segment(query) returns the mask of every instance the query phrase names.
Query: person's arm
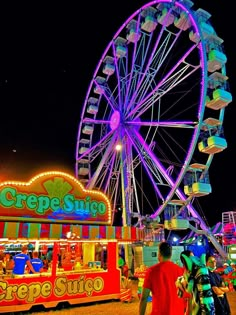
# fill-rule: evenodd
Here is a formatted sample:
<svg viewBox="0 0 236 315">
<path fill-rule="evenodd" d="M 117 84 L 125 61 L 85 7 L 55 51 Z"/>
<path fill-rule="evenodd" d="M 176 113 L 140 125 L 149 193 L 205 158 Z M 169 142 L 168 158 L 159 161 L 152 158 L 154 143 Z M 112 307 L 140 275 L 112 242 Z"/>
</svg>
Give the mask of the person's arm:
<svg viewBox="0 0 236 315">
<path fill-rule="evenodd" d="M 230 292 L 229 291 L 229 287 L 224 284 L 226 283 L 222 282 L 221 286 L 218 288 L 224 293 Z"/>
<path fill-rule="evenodd" d="M 32 273 L 36 273 L 30 261 L 31 260 L 27 260 L 27 262 L 26 263 L 29 269 Z"/>
<path fill-rule="evenodd" d="M 217 296 L 220 296 L 224 294 L 224 293 L 220 288 L 216 286 L 212 286 L 212 290 L 214 291 Z"/>
<path fill-rule="evenodd" d="M 215 293 L 219 296 L 221 296 L 225 293 L 229 292 L 229 288 L 225 285 L 224 281 L 220 281 L 222 282 L 220 284 L 216 286 L 217 285 L 212 284 L 212 288 Z"/>
<path fill-rule="evenodd" d="M 11 264 L 11 269 L 13 270 L 15 266 L 15 261 L 16 260 L 12 259 Z"/>
<path fill-rule="evenodd" d="M 225 293 L 229 292 L 229 288 L 227 286 L 226 287 L 224 283 L 222 283 L 221 286 L 217 287 L 218 286 L 212 286 L 212 290 L 218 295 L 216 296 L 221 296 Z"/>
<path fill-rule="evenodd" d="M 142 292 L 139 305 L 139 315 L 145 315 L 147 304 L 147 300 L 150 294 L 150 289 L 144 288 L 143 287 Z"/>
<path fill-rule="evenodd" d="M 43 261 L 41 261 L 42 265 L 41 263 L 41 267 L 39 271 L 40 273 L 44 271 L 44 266 Z"/>
</svg>

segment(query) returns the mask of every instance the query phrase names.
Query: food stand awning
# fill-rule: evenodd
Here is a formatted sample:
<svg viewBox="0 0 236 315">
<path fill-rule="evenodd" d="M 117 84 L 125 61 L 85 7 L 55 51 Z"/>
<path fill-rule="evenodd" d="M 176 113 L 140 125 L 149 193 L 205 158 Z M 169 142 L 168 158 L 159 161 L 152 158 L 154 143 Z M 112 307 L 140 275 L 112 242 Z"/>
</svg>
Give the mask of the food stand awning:
<svg viewBox="0 0 236 315">
<path fill-rule="evenodd" d="M 144 236 L 143 234 L 143 230 L 134 227 L 124 226 L 126 227 L 116 226 L 81 225 L 59 224 L 37 223 L 13 222 L 0 222 L 0 238 L 17 239 L 23 238 L 24 239 L 64 239 L 68 238 L 68 233 L 73 236 L 77 239 L 88 239 L 92 240 L 101 239 L 107 239 L 109 240 L 114 239 L 126 241 L 142 241 Z"/>
</svg>

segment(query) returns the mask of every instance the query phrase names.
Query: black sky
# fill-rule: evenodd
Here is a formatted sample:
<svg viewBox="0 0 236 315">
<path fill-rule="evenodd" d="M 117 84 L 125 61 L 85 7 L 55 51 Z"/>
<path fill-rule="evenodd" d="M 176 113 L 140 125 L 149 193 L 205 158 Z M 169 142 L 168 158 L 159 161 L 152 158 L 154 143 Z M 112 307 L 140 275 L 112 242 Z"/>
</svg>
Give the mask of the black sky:
<svg viewBox="0 0 236 315">
<path fill-rule="evenodd" d="M 0 54 L 0 106 L 1 110 L 0 137 L 0 179 L 6 179 L 27 180 L 40 171 L 51 169 L 62 169 L 74 174 L 76 140 L 80 115 L 87 90 L 100 57 L 116 32 L 131 14 L 147 2 L 143 0 L 125 0 L 113 1 L 102 0 L 96 1 L 75 2 L 69 1 L 22 2 L 17 1 L 6 4 L 0 3 L 0 41 L 1 45 Z M 212 194 L 199 200 L 205 215 L 210 222 L 221 219 L 221 211 L 230 211 L 236 208 L 235 180 L 236 176 L 235 165 L 235 157 L 236 111 L 234 101 L 226 109 L 224 123 L 225 136 L 229 147 L 223 152 L 215 156 L 210 169 L 210 177 L 213 190 Z M 211 21 L 218 35 L 224 39 L 224 46 L 228 60 L 226 66 L 231 91 L 234 100 L 235 70 L 235 56 L 234 31 L 231 26 L 235 15 L 232 4 L 218 0 L 195 0 L 195 8 L 201 7 L 212 14 Z"/>
</svg>

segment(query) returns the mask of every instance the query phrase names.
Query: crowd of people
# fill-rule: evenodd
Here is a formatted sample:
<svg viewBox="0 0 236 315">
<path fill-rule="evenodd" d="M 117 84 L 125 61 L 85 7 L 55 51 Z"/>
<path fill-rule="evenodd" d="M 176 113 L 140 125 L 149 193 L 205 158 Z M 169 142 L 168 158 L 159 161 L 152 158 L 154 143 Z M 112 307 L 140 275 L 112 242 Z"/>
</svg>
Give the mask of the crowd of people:
<svg viewBox="0 0 236 315">
<path fill-rule="evenodd" d="M 172 261 L 172 247 L 169 243 L 164 241 L 159 244 L 158 251 L 158 262 L 146 270 L 139 306 L 139 315 L 145 315 L 148 299 L 151 294 L 152 298 L 152 310 L 151 315 L 231 315 L 230 306 L 227 297 L 227 292 L 229 292 L 229 287 L 217 270 L 217 261 L 213 254 L 205 254 L 200 257 L 194 256 L 193 252 L 189 250 L 182 251 L 180 255 L 181 266 Z M 10 274 L 16 277 L 25 273 L 39 273 L 46 270 L 49 256 L 39 258 L 39 253 L 34 251 L 29 255 L 27 246 L 22 246 L 21 252 L 11 257 L 10 253 L 0 254 L 0 268 L 3 274 Z M 121 254 L 118 258 L 118 265 L 121 270 L 121 276 L 129 277 L 125 269 L 126 263 Z"/>
<path fill-rule="evenodd" d="M 26 246 L 22 246 L 21 251 L 21 252 L 14 255 L 11 255 L 11 254 L 7 252 L 5 253 L 1 253 L 0 258 L 0 272 L 3 274 L 13 276 L 18 276 L 27 273 L 33 274 L 34 273 L 39 273 L 47 270 L 47 267 L 44 259 L 39 258 L 39 252 L 37 251 L 33 251 L 30 256 L 28 251 L 28 247 Z"/>
<path fill-rule="evenodd" d="M 200 257 L 194 256 L 193 252 L 186 250 L 180 254 L 180 260 L 184 266 L 180 266 L 171 261 L 172 253 L 172 246 L 167 242 L 160 242 L 158 250 L 158 263 L 148 268 L 145 275 L 139 306 L 139 315 L 145 315 L 149 295 L 152 294 L 152 310 L 151 315 L 230 315 L 231 313 L 230 306 L 227 299 L 227 293 L 229 289 L 220 274 L 216 270 L 216 258 L 210 254 L 203 255 Z"/>
</svg>

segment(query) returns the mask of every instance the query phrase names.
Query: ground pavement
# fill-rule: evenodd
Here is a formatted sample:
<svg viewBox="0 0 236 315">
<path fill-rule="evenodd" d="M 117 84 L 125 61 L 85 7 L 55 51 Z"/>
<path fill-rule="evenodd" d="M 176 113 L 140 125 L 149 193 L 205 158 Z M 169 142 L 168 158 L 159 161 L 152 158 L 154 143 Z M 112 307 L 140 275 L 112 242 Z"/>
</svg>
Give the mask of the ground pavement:
<svg viewBox="0 0 236 315">
<path fill-rule="evenodd" d="M 122 302 L 118 301 L 106 302 L 102 302 L 84 305 L 75 306 L 71 307 L 65 306 L 58 307 L 57 309 L 31 310 L 30 312 L 10 313 L 9 315 L 23 315 L 29 314 L 38 315 L 42 315 L 46 313 L 48 315 L 79 315 L 77 314 L 86 315 L 138 315 L 139 299 L 137 293 L 137 281 L 132 282 L 132 298 L 131 302 Z M 236 315 L 236 291 L 227 293 L 228 298 L 231 308 L 231 315 Z M 151 313 L 151 302 L 148 302 L 146 313 L 148 315 Z"/>
</svg>

